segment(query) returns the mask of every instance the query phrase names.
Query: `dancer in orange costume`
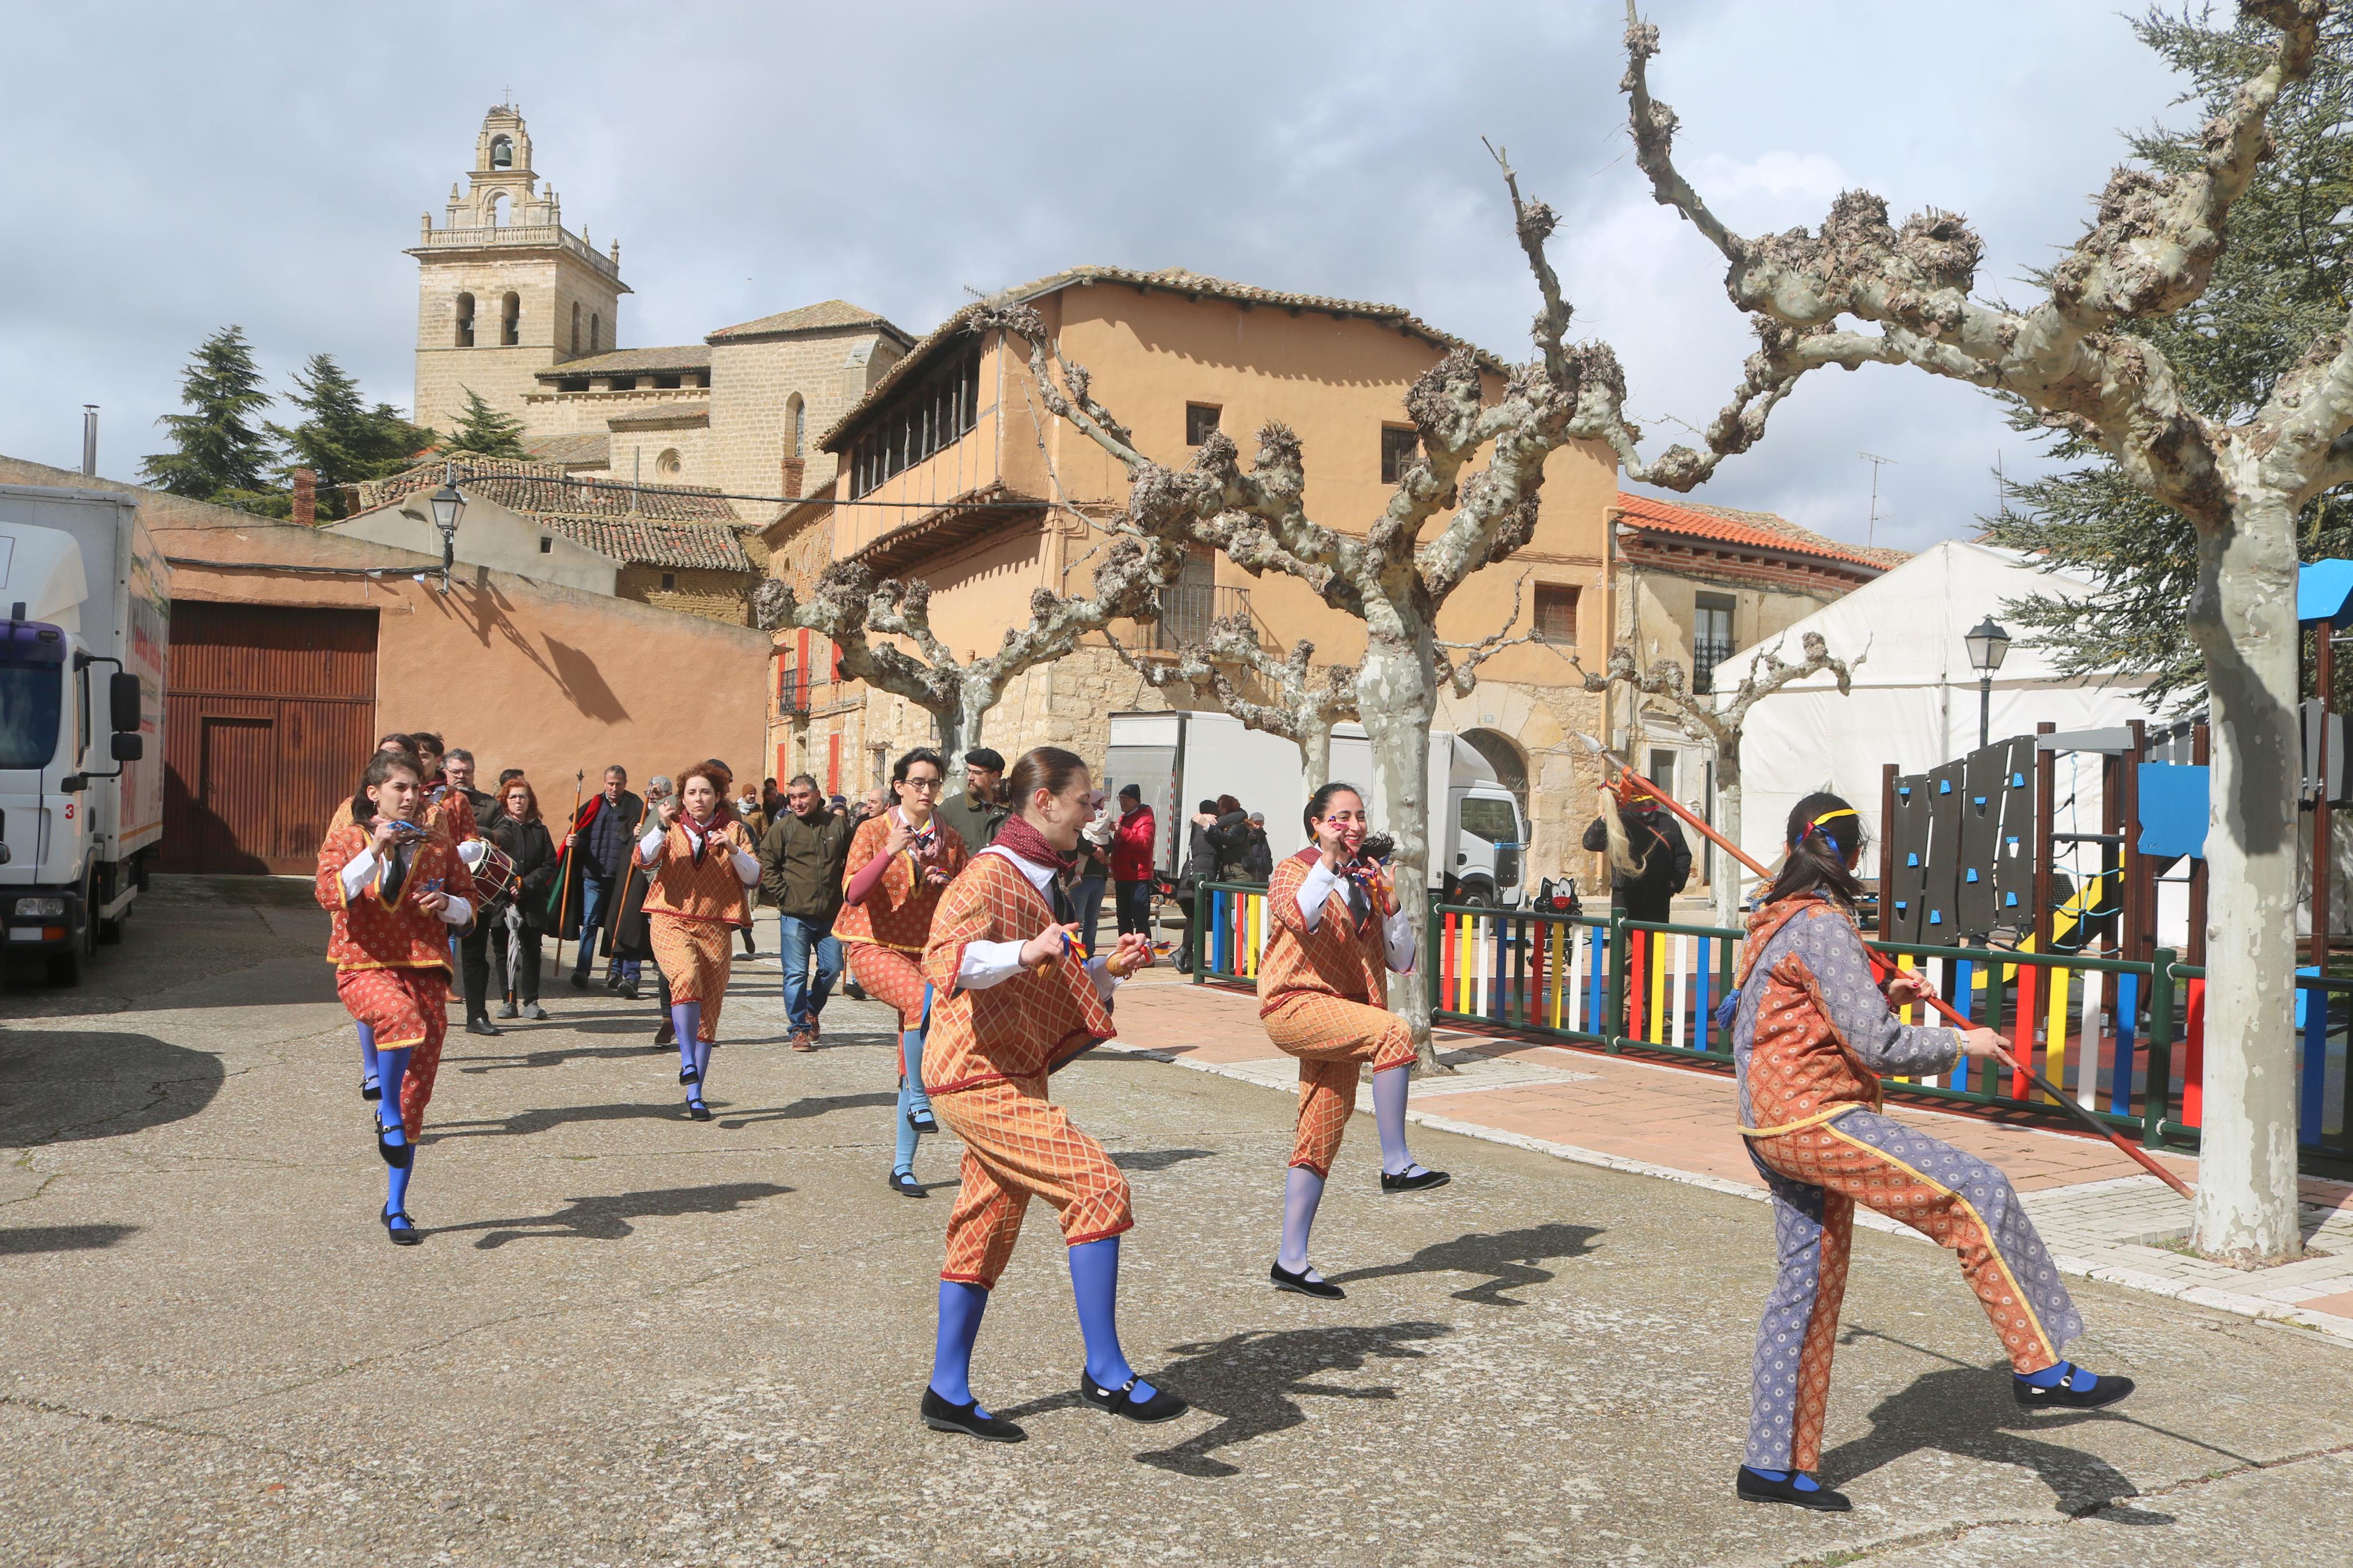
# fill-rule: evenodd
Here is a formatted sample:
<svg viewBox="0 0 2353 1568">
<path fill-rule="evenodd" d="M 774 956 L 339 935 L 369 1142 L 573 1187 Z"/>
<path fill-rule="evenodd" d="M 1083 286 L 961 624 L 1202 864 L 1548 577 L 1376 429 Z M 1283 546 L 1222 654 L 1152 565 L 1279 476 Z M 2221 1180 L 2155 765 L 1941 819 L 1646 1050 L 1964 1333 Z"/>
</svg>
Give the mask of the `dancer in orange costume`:
<svg viewBox="0 0 2353 1568">
<path fill-rule="evenodd" d="M 1010 1443 L 1027 1434 L 979 1405 L 969 1388 L 970 1357 L 988 1296 L 1011 1253 L 1030 1198 L 1041 1198 L 1058 1212 L 1085 1344 L 1082 1401 L 1129 1420 L 1155 1423 L 1184 1413 L 1186 1401 L 1140 1380 L 1125 1359 L 1116 1333 L 1116 1300 L 1121 1237 L 1133 1224 L 1126 1179 L 1104 1150 L 1046 1098 L 1048 1076 L 1113 1033 L 1109 1000 L 1119 981 L 1152 962 L 1148 940 L 1127 932 L 1109 954 L 1091 957 L 1076 942 L 1080 920 L 1060 881 L 1092 812 L 1092 778 L 1077 754 L 1044 746 L 1022 755 L 1009 775 L 1013 814 L 939 902 L 923 970 L 939 999 L 923 1069 L 940 1117 L 965 1144 L 961 1189 L 949 1222 L 933 1374 L 920 1404 L 929 1427 Z"/>
<path fill-rule="evenodd" d="M 1772 1194 L 1780 1272 L 1760 1325 L 1753 1367 L 1752 1423 L 1736 1490 L 1742 1499 L 1844 1512 L 1849 1500 L 1814 1481 L 1856 1202 L 1906 1223 L 1953 1251 L 2011 1362 L 2015 1402 L 2027 1408 L 2088 1409 L 2115 1403 L 2133 1391 L 2130 1378 L 2095 1375 L 2058 1358 L 2061 1347 L 2082 1332 L 2082 1320 L 2008 1178 L 1986 1163 L 1878 1112 L 1881 1074 L 1936 1075 L 1964 1056 L 1987 1057 L 2008 1043 L 1990 1030 L 1906 1026 L 1894 1011 L 1926 994 L 1920 981 L 1904 974 L 1878 988 L 1853 912 L 1862 836 L 1859 816 L 1839 796 L 1819 793 L 1802 799 L 1788 817 L 1785 867 L 1750 917 L 1733 1029 L 1743 1136 Z"/>
<path fill-rule="evenodd" d="M 1371 1066 L 1385 1194 L 1445 1185 L 1450 1176 L 1414 1163 L 1407 1146 L 1404 1116 L 1415 1047 L 1407 1025 L 1385 1007 L 1388 973 L 1410 973 L 1416 957 L 1409 922 L 1387 867 L 1362 853 L 1368 827 L 1362 795 L 1352 786 L 1333 782 L 1315 792 L 1303 819 L 1313 844 L 1276 866 L 1265 898 L 1270 936 L 1257 975 L 1261 1020 L 1275 1046 L 1300 1060 L 1300 1095 L 1294 1144 L 1287 1173 L 1282 1247 L 1269 1275 L 1277 1289 L 1336 1300 L 1345 1292 L 1323 1279 L 1308 1261 L 1309 1237 L 1325 1183 L 1356 1101 L 1360 1066 Z"/>
<path fill-rule="evenodd" d="M 410 1246 L 422 1239 L 404 1205 L 426 1107 L 431 1099 L 445 1033 L 450 964 L 448 932 L 472 924 L 471 901 L 449 889 L 471 884 L 449 840 L 424 825 L 423 766 L 407 752 L 380 752 L 370 761 L 352 808 L 355 820 L 332 831 L 320 852 L 314 895 L 333 918 L 327 957 L 338 967 L 337 994 L 373 1045 L 383 1090 L 377 1106 L 377 1148 L 389 1169 L 387 1200 L 381 1216 L 393 1243 Z"/>
<path fill-rule="evenodd" d="M 904 1196 L 923 1197 L 912 1166 L 920 1133 L 937 1131 L 937 1121 L 924 1088 L 923 1054 L 926 1028 L 934 994 L 921 966 L 943 890 L 964 868 L 968 855 L 965 841 L 935 813 L 947 772 L 940 752 L 924 746 L 909 751 L 893 766 L 891 789 L 896 804 L 859 826 L 844 865 L 844 905 L 833 926 L 854 977 L 871 998 L 893 1005 L 899 1016 L 899 1067 L 893 1165 L 886 1184 Z"/>
<path fill-rule="evenodd" d="M 727 801 L 733 777 L 716 762 L 702 762 L 681 771 L 677 794 L 660 801 L 658 822 L 638 841 L 637 862 L 649 872 L 649 887 L 644 904 L 652 951 L 668 987 L 688 1113 L 695 1121 L 711 1121 L 705 1092 L 717 1024 L 732 969 L 733 931 L 748 928 L 751 918 L 747 889 L 758 880 L 759 866 L 748 834 Z"/>
</svg>

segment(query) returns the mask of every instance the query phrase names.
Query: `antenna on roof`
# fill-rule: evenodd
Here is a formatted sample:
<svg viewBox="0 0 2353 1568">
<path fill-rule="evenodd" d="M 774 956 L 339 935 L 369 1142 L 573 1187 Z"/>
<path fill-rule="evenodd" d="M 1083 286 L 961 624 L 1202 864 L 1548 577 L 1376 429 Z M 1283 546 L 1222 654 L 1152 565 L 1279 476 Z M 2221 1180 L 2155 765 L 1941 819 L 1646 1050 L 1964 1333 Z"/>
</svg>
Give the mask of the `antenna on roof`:
<svg viewBox="0 0 2353 1568">
<path fill-rule="evenodd" d="M 1870 547 L 1873 543 L 1877 517 L 1877 491 L 1881 468 L 1898 461 L 1864 451 L 1858 453 L 1859 458 L 1871 463 L 1873 468 L 1869 515 L 1867 519 L 1866 545 Z"/>
</svg>

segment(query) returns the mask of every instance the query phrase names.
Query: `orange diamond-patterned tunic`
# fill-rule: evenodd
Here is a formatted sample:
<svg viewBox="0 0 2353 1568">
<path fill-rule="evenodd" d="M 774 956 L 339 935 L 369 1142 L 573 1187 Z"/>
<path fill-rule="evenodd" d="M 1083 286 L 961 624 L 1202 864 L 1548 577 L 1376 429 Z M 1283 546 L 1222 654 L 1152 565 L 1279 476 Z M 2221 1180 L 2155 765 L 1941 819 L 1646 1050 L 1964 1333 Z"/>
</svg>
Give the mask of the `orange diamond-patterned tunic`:
<svg viewBox="0 0 2353 1568">
<path fill-rule="evenodd" d="M 1752 1415 L 1746 1462 L 1757 1469 L 1813 1471 L 1818 1462 L 1856 1202 L 1909 1225 L 1951 1250 L 2019 1374 L 2052 1366 L 2063 1345 L 2082 1332 L 2082 1320 L 2009 1180 L 1989 1164 L 1879 1112 L 1879 1074 L 1924 1075 L 1947 1071 L 1959 1056 L 1956 1031 L 1902 1024 L 1873 981 L 1866 950 L 1850 913 L 1819 896 L 1781 900 L 1753 913 L 1742 955 L 1734 1035 L 1743 1136 L 1773 1195 L 1780 1273 L 1760 1324 L 1753 1367 Z"/>
<path fill-rule="evenodd" d="M 682 819 L 666 830 L 648 868 L 650 884 L 644 904 L 650 944 L 673 1001 L 700 1003 L 699 1036 L 712 1041 L 732 969 L 733 931 L 752 923 L 747 890 L 731 858 L 731 851 L 753 853 L 749 836 L 739 821 L 715 824 L 697 860 L 694 841 Z"/>
<path fill-rule="evenodd" d="M 1126 1179 L 1099 1142 L 1071 1124 L 1064 1110 L 1047 1100 L 1048 1075 L 1115 1032 L 1107 1008 L 1076 955 L 1062 957 L 981 990 L 962 989 L 957 982 L 966 946 L 975 942 L 1027 941 L 1055 921 L 1053 908 L 1003 850 L 976 856 L 940 899 L 922 970 L 936 992 L 923 1071 L 935 1113 L 965 1145 L 959 1194 L 950 1215 L 942 1279 L 993 1288 L 1014 1247 L 1029 1200 L 1040 1197 L 1056 1209 L 1066 1245 L 1075 1246 L 1122 1233 L 1134 1224 Z"/>
<path fill-rule="evenodd" d="M 1327 1177 L 1354 1110 L 1361 1064 L 1371 1063 L 1375 1073 L 1411 1065 L 1416 1053 L 1406 1023 L 1371 999 L 1386 994 L 1387 963 L 1379 916 L 1372 912 L 1359 922 L 1343 889 L 1329 895 L 1315 929 L 1309 931 L 1299 906 L 1299 892 L 1321 852 L 1311 846 L 1276 865 L 1265 896 L 1270 932 L 1257 978 L 1262 1022 L 1276 1047 L 1299 1059 L 1299 1103 L 1291 1164 Z"/>
<path fill-rule="evenodd" d="M 387 901 L 383 893 L 389 868 L 379 862 L 374 880 L 355 898 L 346 900 L 341 880 L 344 868 L 370 848 L 373 834 L 364 826 L 351 823 L 331 832 L 320 854 L 314 897 L 332 916 L 327 959 L 337 966 L 337 994 L 355 1020 L 369 1026 L 378 1050 L 410 1048 L 412 1057 L 402 1085 L 401 1117 L 411 1139 L 421 1136 L 423 1113 L 431 1098 L 446 1033 L 451 926 L 416 902 L 420 894 L 437 890 L 469 897 L 472 885 L 448 840 L 438 833 L 417 842 L 396 896 Z"/>
<path fill-rule="evenodd" d="M 895 1007 L 902 1033 L 923 1027 L 925 984 L 922 963 L 945 884 L 934 884 L 924 873 L 935 868 L 953 880 L 968 863 L 968 850 L 960 836 L 935 815 L 929 821 L 930 839 L 896 855 L 883 871 L 881 881 L 863 900 L 844 903 L 832 927 L 855 979 L 875 999 Z M 844 868 L 845 889 L 876 858 L 890 836 L 893 810 L 861 823 L 853 837 Z"/>
</svg>

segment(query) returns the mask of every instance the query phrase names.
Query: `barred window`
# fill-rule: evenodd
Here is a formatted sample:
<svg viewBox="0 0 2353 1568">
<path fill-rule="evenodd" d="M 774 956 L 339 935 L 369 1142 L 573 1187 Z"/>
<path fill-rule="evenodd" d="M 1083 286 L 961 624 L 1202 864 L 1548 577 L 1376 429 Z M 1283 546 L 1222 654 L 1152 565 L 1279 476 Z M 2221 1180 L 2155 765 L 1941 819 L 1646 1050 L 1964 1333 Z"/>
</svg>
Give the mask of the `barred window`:
<svg viewBox="0 0 2353 1568">
<path fill-rule="evenodd" d="M 976 344 L 897 395 L 852 446 L 849 465 L 851 499 L 867 494 L 898 474 L 956 443 L 976 425 L 980 351 Z"/>
<path fill-rule="evenodd" d="M 1220 427 L 1221 405 L 1187 403 L 1186 410 L 1186 446 L 1198 447 Z"/>
<path fill-rule="evenodd" d="M 1419 431 L 1411 426 L 1385 426 L 1381 431 L 1380 462 L 1381 481 L 1385 484 L 1397 484 L 1406 468 L 1419 454 Z"/>
</svg>

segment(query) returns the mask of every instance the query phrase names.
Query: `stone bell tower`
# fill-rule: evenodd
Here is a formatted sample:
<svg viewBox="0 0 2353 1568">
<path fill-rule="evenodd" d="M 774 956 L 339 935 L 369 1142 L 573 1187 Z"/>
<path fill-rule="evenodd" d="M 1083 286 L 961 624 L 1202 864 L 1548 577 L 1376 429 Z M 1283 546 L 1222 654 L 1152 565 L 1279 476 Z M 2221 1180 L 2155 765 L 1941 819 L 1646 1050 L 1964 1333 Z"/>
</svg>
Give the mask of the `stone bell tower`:
<svg viewBox="0 0 2353 1568">
<path fill-rule="evenodd" d="M 453 426 L 470 388 L 500 410 L 529 420 L 524 396 L 540 390 L 534 374 L 564 361 L 609 351 L 618 345 L 617 301 L 629 289 L 620 279 L 617 240 L 604 253 L 563 226 L 559 198 L 552 184 L 541 193 L 525 122 L 514 108 L 501 104 L 487 112 L 465 186 L 452 185 L 441 227 L 425 214 L 418 245 L 406 252 L 420 263 L 415 403 L 416 421 L 446 432 Z"/>
</svg>

